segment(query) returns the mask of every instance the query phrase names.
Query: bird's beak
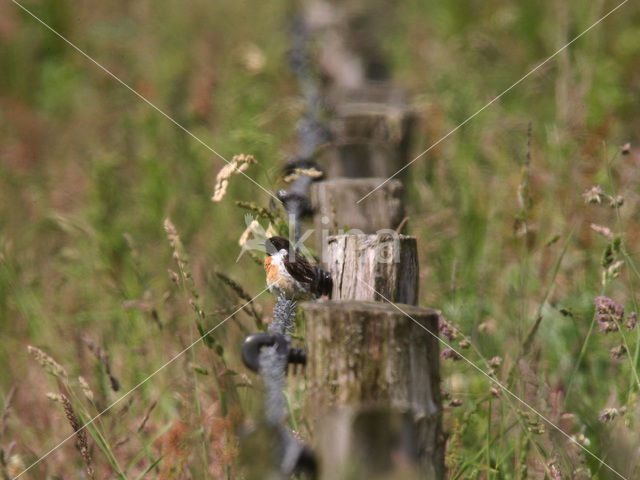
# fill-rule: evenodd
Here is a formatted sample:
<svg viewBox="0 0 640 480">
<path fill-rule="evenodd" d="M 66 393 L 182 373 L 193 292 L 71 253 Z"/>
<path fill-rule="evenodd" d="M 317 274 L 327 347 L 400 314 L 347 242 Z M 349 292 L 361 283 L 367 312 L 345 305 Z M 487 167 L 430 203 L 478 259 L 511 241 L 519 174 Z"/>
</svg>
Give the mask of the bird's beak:
<svg viewBox="0 0 640 480">
<path fill-rule="evenodd" d="M 265 242 L 261 242 L 257 245 L 263 246 L 267 246 L 265 244 Z"/>
</svg>

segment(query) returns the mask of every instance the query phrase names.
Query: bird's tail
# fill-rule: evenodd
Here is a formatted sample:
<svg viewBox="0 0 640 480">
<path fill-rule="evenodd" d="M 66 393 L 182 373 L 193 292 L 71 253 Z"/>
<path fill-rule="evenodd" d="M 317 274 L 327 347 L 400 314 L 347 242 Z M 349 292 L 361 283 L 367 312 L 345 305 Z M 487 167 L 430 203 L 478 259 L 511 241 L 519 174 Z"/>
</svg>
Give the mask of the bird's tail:
<svg viewBox="0 0 640 480">
<path fill-rule="evenodd" d="M 315 275 L 314 276 L 315 280 L 313 284 L 313 293 L 318 297 L 322 296 L 326 296 L 329 298 L 331 298 L 333 287 L 333 281 L 330 273 L 316 266 L 313 266 L 314 271 Z"/>
</svg>

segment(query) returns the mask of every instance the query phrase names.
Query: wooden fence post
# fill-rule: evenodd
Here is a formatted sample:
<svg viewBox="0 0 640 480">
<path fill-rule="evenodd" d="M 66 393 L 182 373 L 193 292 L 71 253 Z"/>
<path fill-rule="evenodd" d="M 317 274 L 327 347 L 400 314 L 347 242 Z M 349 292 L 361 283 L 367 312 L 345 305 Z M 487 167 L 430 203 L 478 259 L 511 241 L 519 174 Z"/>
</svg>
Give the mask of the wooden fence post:
<svg viewBox="0 0 640 480">
<path fill-rule="evenodd" d="M 321 467 L 320 478 L 324 480 L 367 478 L 413 478 L 442 480 L 444 476 L 444 436 L 442 432 L 439 366 L 438 317 L 436 311 L 418 307 L 418 263 L 416 238 L 399 234 L 405 218 L 402 183 L 397 178 L 386 180 L 406 164 L 413 117 L 402 91 L 396 88 L 382 75 L 369 76 L 379 59 L 365 41 L 367 48 L 350 48 L 355 44 L 343 40 L 350 38 L 353 11 L 332 5 L 327 9 L 323 2 L 309 2 L 317 14 L 307 16 L 307 22 L 320 37 L 320 69 L 330 80 L 326 93 L 327 101 L 334 106 L 332 124 L 333 142 L 321 149 L 317 159 L 329 179 L 311 185 L 310 196 L 315 215 L 316 246 L 321 250 L 321 262 L 331 273 L 334 281 L 333 300 L 303 303 L 307 352 L 307 385 L 305 418 L 309 420 Z"/>
<path fill-rule="evenodd" d="M 396 173 L 406 162 L 415 118 L 413 113 L 407 105 L 404 93 L 398 88 L 387 82 L 370 82 L 357 89 L 344 91 L 335 100 L 335 117 L 331 124 L 331 128 L 337 138 L 323 151 L 319 161 L 325 165 L 328 178 L 351 178 L 378 177 L 385 179 Z"/>
<path fill-rule="evenodd" d="M 434 310 L 405 305 L 399 305 L 413 320 L 389 303 L 354 301 L 308 302 L 302 305 L 306 319 L 307 367 L 307 412 L 315 426 L 322 479 L 360 478 L 371 473 L 394 475 L 408 467 L 417 478 L 442 479 L 444 474 L 444 439 L 441 428 L 441 410 L 438 342 L 436 338 L 438 317 Z"/>
<path fill-rule="evenodd" d="M 321 480 L 361 478 L 374 475 L 378 478 L 429 479 L 440 480 L 444 479 L 444 436 L 442 430 L 439 367 L 438 316 L 435 311 L 408 305 L 418 302 L 418 263 L 416 238 L 391 232 L 386 233 L 349 235 L 345 234 L 328 237 L 323 259 L 334 280 L 333 301 L 313 302 L 301 305 L 305 315 L 307 354 L 307 397 L 306 414 L 315 435 L 315 447 L 320 459 Z"/>
<path fill-rule="evenodd" d="M 390 180 L 360 203 L 356 202 L 384 182 L 385 178 L 338 178 L 320 181 L 311 185 L 310 193 L 311 203 L 315 208 L 314 225 L 317 242 L 321 241 L 320 235 L 324 230 L 331 234 L 336 234 L 343 230 L 358 230 L 362 233 L 376 233 L 379 229 L 398 228 L 404 217 L 403 185 L 399 180 Z"/>
<path fill-rule="evenodd" d="M 419 269 L 417 251 L 417 245 L 415 237 L 390 233 L 373 235 L 339 235 L 328 237 L 326 244 L 326 250 L 323 254 L 324 263 L 334 280 L 332 299 L 337 300 L 363 300 L 386 301 L 416 305 L 418 300 L 418 273 Z"/>
</svg>

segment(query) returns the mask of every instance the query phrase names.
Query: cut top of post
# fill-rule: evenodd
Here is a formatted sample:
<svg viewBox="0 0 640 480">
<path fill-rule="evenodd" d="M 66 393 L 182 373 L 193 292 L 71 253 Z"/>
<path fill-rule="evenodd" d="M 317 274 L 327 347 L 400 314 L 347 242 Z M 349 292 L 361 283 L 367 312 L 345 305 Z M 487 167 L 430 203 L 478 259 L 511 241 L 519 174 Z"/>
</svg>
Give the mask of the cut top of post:
<svg viewBox="0 0 640 480">
<path fill-rule="evenodd" d="M 333 300 L 369 300 L 395 302 L 416 305 L 418 300 L 418 287 L 419 269 L 416 237 L 402 235 L 392 232 L 372 235 L 342 235 L 330 236 L 323 244 L 322 259 L 333 279 Z"/>
</svg>

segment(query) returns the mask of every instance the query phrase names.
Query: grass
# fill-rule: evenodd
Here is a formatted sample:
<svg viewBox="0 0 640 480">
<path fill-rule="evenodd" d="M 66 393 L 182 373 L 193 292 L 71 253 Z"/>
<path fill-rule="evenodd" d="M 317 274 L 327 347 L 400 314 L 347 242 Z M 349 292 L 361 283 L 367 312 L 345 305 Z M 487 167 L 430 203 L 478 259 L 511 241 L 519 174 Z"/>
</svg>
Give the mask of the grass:
<svg viewBox="0 0 640 480">
<path fill-rule="evenodd" d="M 227 195 L 220 204 L 209 201 L 222 161 L 110 78 L 10 2 L 0 5 L 0 363 L 0 404 L 11 399 L 0 424 L 1 472 L 8 479 L 72 432 L 63 407 L 45 397 L 47 392 L 65 393 L 81 422 L 93 417 L 152 372 L 264 288 L 263 270 L 246 255 L 236 264 L 245 212 L 233 204 L 236 199 L 267 207 L 270 198 L 243 177 L 232 177 Z M 640 96 L 638 6 L 630 2 L 414 164 L 406 174 L 409 230 L 419 238 L 421 267 L 421 305 L 439 308 L 472 344 L 464 353 L 480 365 L 498 355 L 504 359 L 492 374 L 629 479 L 638 475 L 634 452 L 637 448 L 639 330 L 600 333 L 593 300 L 602 294 L 637 312 L 640 277 L 635 240 L 640 234 L 638 103 Z M 303 111 L 298 85 L 286 67 L 288 2 L 178 2 L 168 1 L 61 5 L 52 1 L 24 4 L 229 160 L 238 153 L 253 154 L 258 162 L 246 172 L 273 192 L 279 188 L 279 168 L 295 150 L 295 123 Z M 411 154 L 418 155 L 617 4 L 609 1 L 531 2 L 443 2 L 406 0 L 389 11 L 379 36 L 398 82 L 411 92 L 418 121 Z M 234 478 L 238 473 L 236 427 L 259 414 L 261 400 L 256 377 L 244 375 L 238 348 L 245 334 L 270 313 L 273 302 L 266 294 L 249 311 L 240 313 L 109 411 L 87 430 L 95 478 Z M 490 381 L 461 362 L 443 361 L 443 387 L 455 402 L 445 408 L 449 478 L 524 478 L 535 477 L 617 478 L 506 395 L 490 391 Z M 85 459 L 70 441 L 33 469 L 29 478 L 71 478 L 86 470 Z M 47 374 L 27 352 L 27 344 L 38 347 L 69 372 L 65 379 Z M 625 203 L 617 207 L 585 203 L 581 195 L 594 184 Z M 591 223 L 608 227 L 621 241 L 613 262 L 603 268 L 602 255 L 612 241 L 590 229 Z M 301 388 L 297 384 L 288 395 L 294 424 L 305 425 L 301 412 Z M 171 248 L 162 226 L 170 217 L 183 246 Z M 108 355 L 110 373 L 82 339 L 86 337 Z M 609 349 L 625 343 L 630 354 L 611 360 Z M 612 422 L 600 422 L 600 412 L 610 406 L 618 412 Z M 257 69 L 249 60 L 256 48 L 266 62 Z M 89 400 L 77 377 L 82 375 L 94 396 Z M 181 266 L 172 256 L 178 249 L 189 262 Z M 630 155 L 618 154 L 624 143 L 632 142 Z M 533 330 L 529 351 L 523 356 L 523 344 Z M 609 268 L 620 259 L 618 276 Z M 110 374 L 121 386 L 116 392 Z"/>
</svg>

